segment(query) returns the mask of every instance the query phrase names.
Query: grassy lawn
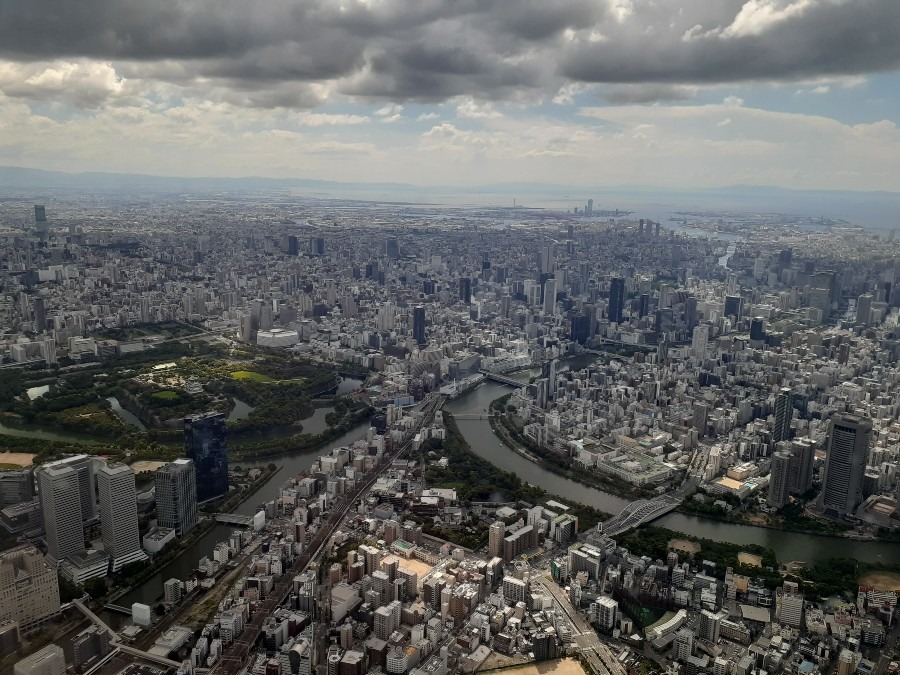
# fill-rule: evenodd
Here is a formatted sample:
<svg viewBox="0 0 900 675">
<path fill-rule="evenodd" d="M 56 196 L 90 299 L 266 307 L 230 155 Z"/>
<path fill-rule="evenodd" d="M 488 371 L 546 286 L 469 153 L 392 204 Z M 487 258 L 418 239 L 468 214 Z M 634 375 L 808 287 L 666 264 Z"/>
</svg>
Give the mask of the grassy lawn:
<svg viewBox="0 0 900 675">
<path fill-rule="evenodd" d="M 178 396 L 177 392 L 170 390 L 164 390 L 152 393 L 152 397 L 157 399 L 164 400 L 175 400 Z"/>
<path fill-rule="evenodd" d="M 247 380 L 264 383 L 273 382 L 272 378 L 261 373 L 250 371 L 235 371 L 231 373 L 231 377 L 238 380 Z"/>
<path fill-rule="evenodd" d="M 17 464 L 7 463 L 0 463 L 0 470 L 18 469 L 23 467 Z"/>
</svg>

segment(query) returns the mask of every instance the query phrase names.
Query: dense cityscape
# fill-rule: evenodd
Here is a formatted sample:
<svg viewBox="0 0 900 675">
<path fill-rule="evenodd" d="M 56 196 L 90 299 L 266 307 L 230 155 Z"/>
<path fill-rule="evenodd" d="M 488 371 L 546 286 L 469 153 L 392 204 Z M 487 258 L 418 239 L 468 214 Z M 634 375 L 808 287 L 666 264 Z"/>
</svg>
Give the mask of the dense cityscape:
<svg viewBox="0 0 900 675">
<path fill-rule="evenodd" d="M 331 675 L 509 672 L 574 674 L 881 675 L 898 671 L 896 602 L 900 583 L 900 430 L 897 398 L 900 312 L 894 231 L 870 231 L 844 221 L 767 212 L 685 211 L 655 217 L 588 198 L 577 208 L 472 207 L 317 199 L 276 191 L 132 197 L 126 194 L 54 192 L 39 204 L 27 193 L 0 202 L 0 526 L 0 666 L 18 675 L 106 674 Z"/>
</svg>

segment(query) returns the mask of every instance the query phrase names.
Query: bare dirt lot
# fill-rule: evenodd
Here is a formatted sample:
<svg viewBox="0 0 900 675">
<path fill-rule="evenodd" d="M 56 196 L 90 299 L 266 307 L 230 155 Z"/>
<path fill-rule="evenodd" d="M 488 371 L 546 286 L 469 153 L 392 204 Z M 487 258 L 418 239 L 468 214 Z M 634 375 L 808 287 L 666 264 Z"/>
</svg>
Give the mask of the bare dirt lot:
<svg viewBox="0 0 900 675">
<path fill-rule="evenodd" d="M 900 590 L 900 573 L 886 572 L 870 572 L 859 578 L 858 583 L 862 586 L 872 586 L 879 590 L 893 591 Z"/>
<path fill-rule="evenodd" d="M 738 559 L 741 564 L 756 567 L 762 567 L 762 556 L 757 555 L 745 552 L 738 552 Z"/>
<path fill-rule="evenodd" d="M 31 465 L 35 456 L 34 454 L 13 452 L 4 452 L 0 454 L 0 464 L 13 465 L 22 467 Z"/>
<path fill-rule="evenodd" d="M 698 543 L 687 540 L 679 539 L 674 539 L 669 541 L 668 546 L 669 549 L 688 554 L 695 555 L 701 551 L 701 547 Z"/>
<path fill-rule="evenodd" d="M 511 668 L 502 670 L 502 675 L 585 675 L 585 671 L 577 660 L 572 657 L 563 659 L 530 664 L 515 668 Z M 483 669 L 478 672 L 485 672 Z"/>
</svg>

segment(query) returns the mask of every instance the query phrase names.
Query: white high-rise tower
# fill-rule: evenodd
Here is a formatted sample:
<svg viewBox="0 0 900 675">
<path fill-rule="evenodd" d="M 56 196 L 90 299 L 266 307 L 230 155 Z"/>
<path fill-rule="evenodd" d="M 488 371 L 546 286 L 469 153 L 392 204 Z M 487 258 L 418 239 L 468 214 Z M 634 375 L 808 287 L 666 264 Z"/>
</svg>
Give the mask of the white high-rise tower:
<svg viewBox="0 0 900 675">
<path fill-rule="evenodd" d="M 137 515 L 135 478 L 133 470 L 125 465 L 106 465 L 97 474 L 100 499 L 100 513 L 102 536 L 105 550 L 111 558 L 111 569 L 114 573 L 126 564 L 146 560 L 146 555 L 141 548 Z"/>
</svg>

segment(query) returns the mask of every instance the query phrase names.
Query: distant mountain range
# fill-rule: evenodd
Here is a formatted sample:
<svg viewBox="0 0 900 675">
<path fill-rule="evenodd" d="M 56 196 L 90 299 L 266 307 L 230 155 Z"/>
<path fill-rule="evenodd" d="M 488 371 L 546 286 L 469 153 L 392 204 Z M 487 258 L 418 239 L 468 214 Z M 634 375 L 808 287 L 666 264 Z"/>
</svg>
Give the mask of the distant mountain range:
<svg viewBox="0 0 900 675">
<path fill-rule="evenodd" d="M 0 199 L 5 191 L 35 191 L 35 197 L 42 190 L 75 189 L 124 194 L 149 194 L 234 193 L 294 189 L 300 194 L 325 198 L 458 204 L 464 202 L 466 196 L 480 196 L 479 203 L 492 202 L 510 206 L 515 196 L 519 203 L 560 202 L 559 208 L 568 208 L 588 198 L 595 199 L 595 208 L 617 208 L 640 211 L 719 210 L 790 213 L 839 219 L 877 229 L 900 228 L 900 193 L 879 191 L 868 192 L 816 190 L 795 190 L 769 186 L 740 185 L 703 189 L 684 189 L 629 185 L 585 187 L 544 183 L 500 183 L 477 186 L 420 186 L 402 183 L 356 183 L 298 178 L 282 179 L 259 177 L 228 178 L 214 177 L 180 177 L 92 172 L 72 173 L 6 166 L 0 168 Z"/>
</svg>

